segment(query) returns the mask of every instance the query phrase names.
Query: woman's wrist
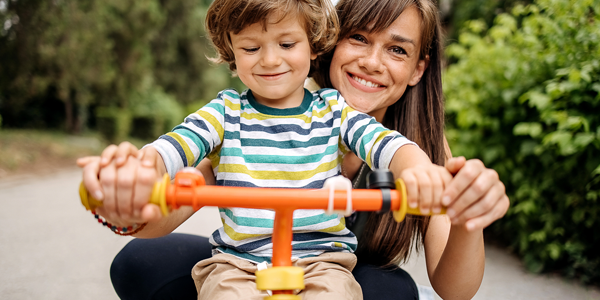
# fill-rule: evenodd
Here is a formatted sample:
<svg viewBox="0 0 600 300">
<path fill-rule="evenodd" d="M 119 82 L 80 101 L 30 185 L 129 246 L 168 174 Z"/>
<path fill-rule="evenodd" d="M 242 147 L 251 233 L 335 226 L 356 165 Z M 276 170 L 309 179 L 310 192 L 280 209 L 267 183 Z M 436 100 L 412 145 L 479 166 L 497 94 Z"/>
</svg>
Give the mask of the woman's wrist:
<svg viewBox="0 0 600 300">
<path fill-rule="evenodd" d="M 125 226 L 118 226 L 112 223 L 93 210 L 92 213 L 96 219 L 98 223 L 106 227 L 112 231 L 117 235 L 126 236 L 132 235 L 137 233 L 144 229 L 147 223 L 142 223 L 140 224 L 136 223 Z"/>
</svg>

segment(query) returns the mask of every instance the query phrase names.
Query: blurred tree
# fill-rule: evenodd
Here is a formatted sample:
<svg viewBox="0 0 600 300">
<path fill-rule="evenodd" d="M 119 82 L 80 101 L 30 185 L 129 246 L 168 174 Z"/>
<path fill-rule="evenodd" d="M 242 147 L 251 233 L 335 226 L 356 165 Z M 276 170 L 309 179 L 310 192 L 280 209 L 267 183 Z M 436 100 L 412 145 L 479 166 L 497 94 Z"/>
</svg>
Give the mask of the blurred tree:
<svg viewBox="0 0 600 300">
<path fill-rule="evenodd" d="M 97 1 L 65 0 L 43 1 L 0 0 L 0 21 L 4 25 L 0 29 L 0 113 L 3 117 L 3 124 L 8 127 L 59 127 L 74 133 L 82 130 L 91 118 L 94 125 L 96 107 L 105 107 L 118 114 L 136 116 L 135 109 L 142 98 L 152 101 L 165 101 L 173 105 L 195 103 L 212 99 L 219 90 L 230 86 L 241 88 L 239 80 L 233 79 L 225 66 L 216 66 L 209 64 L 205 57 L 212 54 L 204 33 L 204 16 L 210 0 L 113 0 Z M 163 111 L 151 111 L 150 114 L 159 114 Z M 145 109 L 142 113 L 147 116 L 149 110 Z"/>
</svg>

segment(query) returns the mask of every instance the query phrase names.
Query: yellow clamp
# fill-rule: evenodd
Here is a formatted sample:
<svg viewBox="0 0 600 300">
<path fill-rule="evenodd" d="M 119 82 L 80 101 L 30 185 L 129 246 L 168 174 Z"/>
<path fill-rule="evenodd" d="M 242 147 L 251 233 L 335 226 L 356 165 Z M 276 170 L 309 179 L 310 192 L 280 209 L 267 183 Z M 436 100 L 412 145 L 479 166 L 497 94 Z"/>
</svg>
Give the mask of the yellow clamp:
<svg viewBox="0 0 600 300">
<path fill-rule="evenodd" d="M 278 295 L 267 296 L 262 299 L 266 300 L 302 300 L 302 297 L 298 295 L 282 294 L 276 294 Z"/>
<path fill-rule="evenodd" d="M 283 267 L 274 267 L 257 271 L 256 274 L 256 281 L 257 289 L 262 290 L 289 290 L 304 289 L 304 270 L 300 267 Z"/>
<path fill-rule="evenodd" d="M 170 186 L 170 178 L 168 174 L 165 174 L 161 182 L 159 182 L 154 185 L 150 200 L 149 202 L 159 206 L 163 215 L 166 216 L 168 215 L 169 211 L 166 201 L 166 189 L 169 184 Z M 82 205 L 88 210 L 92 211 L 99 207 L 103 207 L 103 202 L 94 198 L 94 197 L 89 194 L 82 181 L 79 188 L 79 193 Z"/>
<path fill-rule="evenodd" d="M 398 211 L 393 211 L 393 215 L 394 219 L 398 222 L 402 222 L 407 214 L 416 215 L 431 215 L 434 213 L 424 214 L 421 213 L 418 207 L 412 208 L 408 207 L 407 194 L 406 185 L 402 179 L 396 179 L 396 189 L 400 194 L 401 199 L 400 203 L 400 207 Z M 444 206 L 439 214 L 445 214 L 446 210 Z"/>
</svg>

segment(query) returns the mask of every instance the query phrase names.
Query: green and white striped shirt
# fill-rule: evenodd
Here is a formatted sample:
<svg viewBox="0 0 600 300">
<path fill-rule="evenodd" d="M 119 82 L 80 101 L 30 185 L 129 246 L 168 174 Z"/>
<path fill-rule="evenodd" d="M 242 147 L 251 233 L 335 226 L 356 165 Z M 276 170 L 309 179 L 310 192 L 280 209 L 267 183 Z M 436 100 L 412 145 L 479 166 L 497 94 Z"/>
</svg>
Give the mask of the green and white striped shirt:
<svg viewBox="0 0 600 300">
<path fill-rule="evenodd" d="M 340 174 L 342 158 L 346 152 L 352 151 L 373 169 L 387 168 L 397 149 L 406 144 L 414 144 L 399 133 L 385 128 L 373 118 L 351 108 L 335 89 L 323 89 L 313 93 L 306 90 L 302 104 L 298 107 L 286 109 L 276 109 L 259 104 L 248 89 L 240 94 L 233 90 L 224 90 L 211 102 L 186 118 L 184 122 L 152 144 L 160 153 L 172 178 L 178 170 L 188 166 L 196 166 L 202 158 L 208 156 L 212 163 L 218 186 L 232 186 L 318 189 L 322 187 L 326 179 Z M 223 226 L 213 233 L 210 240 L 218 252 L 229 253 L 254 262 L 270 261 L 272 253 L 272 243 L 271 239 L 274 216 L 274 211 L 242 208 L 219 208 Z M 356 249 L 357 239 L 346 227 L 343 215 L 326 215 L 323 210 L 296 210 L 294 214 L 293 257 L 307 257 L 333 251 L 352 252 Z"/>
</svg>

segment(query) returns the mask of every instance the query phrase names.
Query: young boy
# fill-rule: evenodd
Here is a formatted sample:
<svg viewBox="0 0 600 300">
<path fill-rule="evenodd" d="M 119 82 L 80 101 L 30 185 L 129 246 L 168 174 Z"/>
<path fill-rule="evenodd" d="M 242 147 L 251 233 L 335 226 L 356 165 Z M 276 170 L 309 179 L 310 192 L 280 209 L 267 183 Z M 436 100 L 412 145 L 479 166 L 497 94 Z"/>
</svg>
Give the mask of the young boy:
<svg viewBox="0 0 600 300">
<path fill-rule="evenodd" d="M 349 107 L 337 91 L 327 88 L 312 94 L 302 87 L 311 67 L 311 61 L 334 46 L 337 33 L 336 13 L 329 0 L 215 0 L 208 11 L 206 25 L 211 39 L 218 52 L 217 62 L 226 62 L 249 89 L 241 93 L 231 90 L 220 91 L 216 99 L 185 119 L 183 123 L 150 145 L 160 154 L 160 158 L 171 177 L 186 166 L 196 166 L 205 156 L 211 160 L 217 185 L 290 188 L 321 188 L 326 179 L 340 174 L 342 156 L 351 150 L 372 168 L 389 168 L 396 173 L 406 167 L 399 157 L 410 157 L 412 162 L 427 157 L 416 145 L 398 133 L 386 129 L 372 118 Z M 220 208 L 223 226 L 213 233 L 209 241 L 215 246 L 212 258 L 199 262 L 192 271 L 200 299 L 258 299 L 262 298 L 254 282 L 254 274 L 259 264 L 269 262 L 272 254 L 271 239 L 274 211 L 239 208 Z M 351 272 L 356 263 L 356 236 L 346 228 L 343 215 L 326 215 L 322 210 L 298 210 L 294 214 L 293 262 L 304 268 L 306 289 L 301 292 L 305 299 L 362 299 L 361 289 Z"/>
</svg>

